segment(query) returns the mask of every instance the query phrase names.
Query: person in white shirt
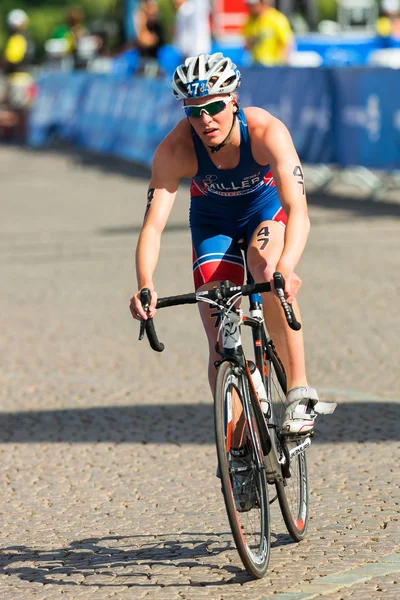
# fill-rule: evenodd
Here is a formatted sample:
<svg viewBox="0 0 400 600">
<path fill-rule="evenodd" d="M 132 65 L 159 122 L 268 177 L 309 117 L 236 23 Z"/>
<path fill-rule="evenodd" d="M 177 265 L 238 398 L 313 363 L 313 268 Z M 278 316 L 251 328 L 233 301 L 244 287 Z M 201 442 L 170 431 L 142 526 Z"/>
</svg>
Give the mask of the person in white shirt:
<svg viewBox="0 0 400 600">
<path fill-rule="evenodd" d="M 183 58 L 197 55 L 203 53 L 208 54 L 211 50 L 211 37 L 209 17 L 210 9 L 209 0 L 173 0 L 176 12 L 174 43 L 175 48 L 179 51 Z"/>
</svg>

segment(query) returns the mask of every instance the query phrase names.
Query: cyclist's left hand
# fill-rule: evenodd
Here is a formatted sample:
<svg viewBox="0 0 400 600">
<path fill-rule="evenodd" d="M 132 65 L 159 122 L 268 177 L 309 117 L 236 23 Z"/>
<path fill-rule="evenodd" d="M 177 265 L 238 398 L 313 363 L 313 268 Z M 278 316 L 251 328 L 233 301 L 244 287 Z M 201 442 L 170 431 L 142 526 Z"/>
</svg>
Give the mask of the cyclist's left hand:
<svg viewBox="0 0 400 600">
<path fill-rule="evenodd" d="M 156 311 L 157 293 L 151 288 L 151 303 L 147 314 L 144 310 L 140 300 L 140 290 L 135 294 L 132 297 L 130 301 L 130 311 L 134 319 L 139 320 L 141 319 L 146 320 L 149 318 L 153 318 Z"/>
<path fill-rule="evenodd" d="M 286 301 L 290 304 L 292 304 L 302 283 L 301 279 L 297 276 L 295 272 L 278 263 L 276 267 L 276 271 L 282 273 L 285 281 L 285 287 L 284 292 Z"/>
</svg>

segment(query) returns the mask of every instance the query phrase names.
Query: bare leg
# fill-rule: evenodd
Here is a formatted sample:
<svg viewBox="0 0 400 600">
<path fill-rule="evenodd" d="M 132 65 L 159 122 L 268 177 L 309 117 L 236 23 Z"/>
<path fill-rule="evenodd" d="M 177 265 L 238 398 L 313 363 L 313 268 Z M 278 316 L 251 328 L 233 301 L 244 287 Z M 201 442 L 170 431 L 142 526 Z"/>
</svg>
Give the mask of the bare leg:
<svg viewBox="0 0 400 600">
<path fill-rule="evenodd" d="M 207 337 L 209 346 L 209 358 L 208 373 L 210 388 L 214 396 L 214 391 L 217 371 L 214 363 L 221 358 L 215 349 L 218 331 L 217 320 L 219 313 L 214 307 L 205 303 L 199 303 L 199 311 Z M 232 446 L 238 448 L 244 444 L 246 435 L 245 422 L 240 400 L 236 396 L 235 392 L 232 396 L 232 422 L 233 426 L 232 441 Z M 210 282 L 198 288 L 198 291 L 211 289 L 219 284 L 219 282 Z M 221 339 L 218 341 L 221 343 Z"/>
<path fill-rule="evenodd" d="M 267 329 L 277 349 L 279 355 L 284 365 L 288 382 L 288 389 L 299 386 L 307 386 L 305 363 L 303 334 L 301 330 L 297 332 L 290 329 L 286 322 L 285 316 L 277 297 L 271 293 L 264 293 L 263 298 L 263 311 Z M 256 282 L 265 282 L 270 281 L 283 250 L 285 229 L 279 223 L 272 221 L 264 221 L 255 231 L 249 245 L 247 258 L 249 268 Z M 296 300 L 293 304 L 296 316 L 300 321 L 300 312 Z M 264 231 L 261 242 L 258 233 L 262 228 Z"/>
<path fill-rule="evenodd" d="M 221 357 L 217 352 L 215 348 L 217 340 L 218 329 L 217 324 L 219 313 L 217 309 L 211 305 L 201 302 L 198 305 L 200 314 L 209 345 L 209 354 L 208 375 L 209 383 L 212 394 L 214 394 L 216 375 L 215 361 L 219 360 Z M 219 282 L 210 282 L 198 288 L 199 289 L 196 291 L 209 290 L 219 285 Z"/>
</svg>

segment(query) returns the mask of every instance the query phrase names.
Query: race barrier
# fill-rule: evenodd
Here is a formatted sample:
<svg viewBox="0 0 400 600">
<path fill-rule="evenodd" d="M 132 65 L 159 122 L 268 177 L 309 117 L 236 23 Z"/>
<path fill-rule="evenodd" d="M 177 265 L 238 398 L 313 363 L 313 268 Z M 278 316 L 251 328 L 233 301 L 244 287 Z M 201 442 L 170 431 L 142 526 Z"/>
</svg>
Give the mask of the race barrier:
<svg viewBox="0 0 400 600">
<path fill-rule="evenodd" d="M 239 91 L 239 99 L 242 106 L 256 105 L 264 108 L 283 121 L 291 133 L 301 161 L 312 164 L 334 164 L 341 167 L 358 166 L 391 170 L 400 169 L 400 70 L 376 67 L 302 68 L 281 67 L 272 68 L 242 68 L 242 85 Z M 28 139 L 30 145 L 39 147 L 56 138 L 105 154 L 117 155 L 145 165 L 150 165 L 155 150 L 162 139 L 184 115 L 181 106 L 172 96 L 169 79 L 117 76 L 77 72 L 47 74 L 40 77 L 38 96 L 30 116 Z"/>
<path fill-rule="evenodd" d="M 342 166 L 354 164 L 371 168 L 396 170 L 400 168 L 400 70 L 385 68 L 373 69 L 355 68 L 348 72 L 344 69 L 333 70 L 331 74 L 335 91 L 336 115 L 337 122 L 336 129 L 336 163 Z"/>
</svg>

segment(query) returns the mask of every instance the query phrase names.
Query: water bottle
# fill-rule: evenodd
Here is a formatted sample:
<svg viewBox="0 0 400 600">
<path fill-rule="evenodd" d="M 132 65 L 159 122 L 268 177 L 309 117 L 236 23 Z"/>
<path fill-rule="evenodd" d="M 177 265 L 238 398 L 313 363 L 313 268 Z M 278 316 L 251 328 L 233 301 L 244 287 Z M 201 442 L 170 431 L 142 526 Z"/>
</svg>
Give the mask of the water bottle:
<svg viewBox="0 0 400 600">
<path fill-rule="evenodd" d="M 249 365 L 250 371 L 254 385 L 260 401 L 263 413 L 266 418 L 269 416 L 269 403 L 267 398 L 267 394 L 264 386 L 261 374 L 259 370 L 253 362 L 249 361 Z"/>
</svg>

